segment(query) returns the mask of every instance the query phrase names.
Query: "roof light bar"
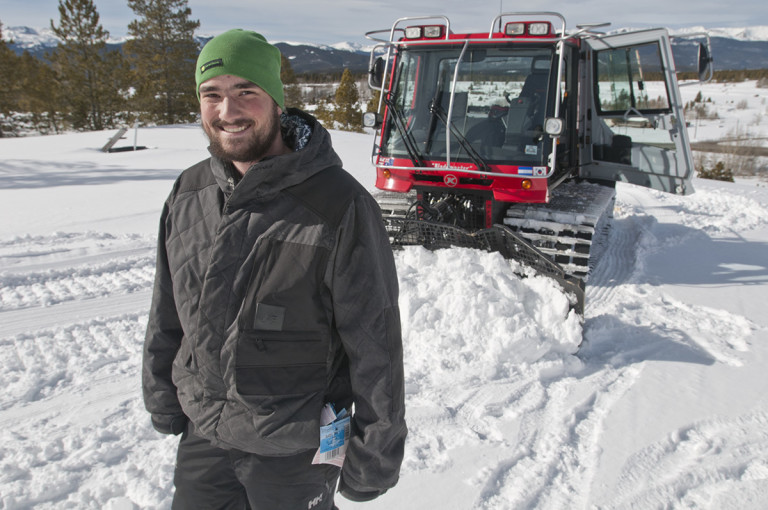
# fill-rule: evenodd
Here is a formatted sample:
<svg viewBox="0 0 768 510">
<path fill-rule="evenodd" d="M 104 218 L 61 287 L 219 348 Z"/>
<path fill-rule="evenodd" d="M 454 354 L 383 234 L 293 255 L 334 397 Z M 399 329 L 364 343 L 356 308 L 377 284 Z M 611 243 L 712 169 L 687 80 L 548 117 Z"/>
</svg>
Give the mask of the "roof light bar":
<svg viewBox="0 0 768 510">
<path fill-rule="evenodd" d="M 421 39 L 425 38 L 430 39 L 435 39 L 443 37 L 444 33 L 444 25 L 426 25 L 424 26 L 413 26 L 405 28 L 405 39 Z"/>
<path fill-rule="evenodd" d="M 505 25 L 504 33 L 506 36 L 517 37 L 522 37 L 526 36 L 535 37 L 546 37 L 551 36 L 554 32 L 551 23 L 547 22 L 510 22 Z"/>
</svg>

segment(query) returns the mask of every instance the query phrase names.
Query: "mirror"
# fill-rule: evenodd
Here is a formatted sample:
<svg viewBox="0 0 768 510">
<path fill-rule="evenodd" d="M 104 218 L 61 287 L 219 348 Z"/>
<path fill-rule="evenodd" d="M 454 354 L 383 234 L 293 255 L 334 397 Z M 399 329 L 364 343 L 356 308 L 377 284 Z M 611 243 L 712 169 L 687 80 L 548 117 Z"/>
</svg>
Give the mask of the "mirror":
<svg viewBox="0 0 768 510">
<path fill-rule="evenodd" d="M 368 81 L 371 88 L 376 89 L 381 89 L 383 83 L 384 63 L 384 59 L 381 57 L 377 57 L 369 70 L 369 77 Z"/>
<path fill-rule="evenodd" d="M 713 75 L 713 68 L 712 64 L 713 60 L 710 54 L 708 47 L 703 43 L 699 43 L 698 48 L 698 75 L 701 82 L 709 81 Z"/>
</svg>

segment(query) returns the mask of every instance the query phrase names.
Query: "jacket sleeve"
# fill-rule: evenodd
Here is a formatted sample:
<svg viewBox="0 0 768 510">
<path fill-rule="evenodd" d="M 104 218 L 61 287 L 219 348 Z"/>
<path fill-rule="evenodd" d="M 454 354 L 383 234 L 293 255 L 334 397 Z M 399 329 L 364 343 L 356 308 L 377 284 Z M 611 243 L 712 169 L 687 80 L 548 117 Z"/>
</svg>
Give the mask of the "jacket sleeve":
<svg viewBox="0 0 768 510">
<path fill-rule="evenodd" d="M 184 430 L 187 420 L 182 411 L 171 376 L 173 361 L 180 346 L 183 333 L 176 309 L 165 241 L 168 227 L 169 206 L 166 202 L 161 218 L 158 244 L 154 287 L 143 351 L 142 384 L 145 407 L 151 414 L 153 427 L 161 433 L 170 434 L 179 434 Z"/>
<path fill-rule="evenodd" d="M 334 272 L 332 290 L 336 327 L 349 360 L 350 378 L 355 407 L 351 437 L 341 475 L 342 481 L 341 487 L 356 495 L 364 494 L 369 500 L 397 484 L 404 451 L 404 445 L 407 432 L 405 421 L 403 355 L 398 299 L 398 283 L 393 254 L 381 217 L 380 209 L 371 196 L 364 192 L 354 200 L 342 221 L 333 264 Z"/>
</svg>

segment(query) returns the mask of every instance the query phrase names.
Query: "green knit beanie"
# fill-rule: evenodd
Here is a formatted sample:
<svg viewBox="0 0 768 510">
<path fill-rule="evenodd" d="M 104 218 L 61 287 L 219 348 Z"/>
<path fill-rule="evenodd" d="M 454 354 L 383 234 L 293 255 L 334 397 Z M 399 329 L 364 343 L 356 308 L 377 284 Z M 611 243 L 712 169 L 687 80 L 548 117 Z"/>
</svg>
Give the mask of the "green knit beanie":
<svg viewBox="0 0 768 510">
<path fill-rule="evenodd" d="M 280 78 L 281 62 L 281 54 L 278 48 L 268 43 L 263 36 L 255 32 L 238 29 L 233 29 L 219 35 L 210 40 L 203 48 L 198 57 L 195 75 L 197 96 L 200 100 L 200 84 L 209 79 L 221 75 L 233 75 L 247 80 L 257 85 L 270 95 L 281 109 L 285 110 L 283 86 Z"/>
</svg>

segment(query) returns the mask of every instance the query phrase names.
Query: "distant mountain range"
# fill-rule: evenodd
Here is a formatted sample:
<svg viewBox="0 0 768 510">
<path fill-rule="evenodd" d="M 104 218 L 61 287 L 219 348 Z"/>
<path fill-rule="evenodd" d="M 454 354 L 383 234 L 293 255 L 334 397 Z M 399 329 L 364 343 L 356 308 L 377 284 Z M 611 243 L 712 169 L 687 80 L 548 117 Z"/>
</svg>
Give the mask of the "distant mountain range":
<svg viewBox="0 0 768 510">
<path fill-rule="evenodd" d="M 369 49 L 350 43 L 341 43 L 334 45 L 314 45 L 299 43 L 280 42 L 275 44 L 290 61 L 294 72 L 298 74 L 314 72 L 339 72 L 348 67 L 354 72 L 367 70 Z M 43 58 L 55 48 L 59 41 L 50 28 L 36 29 L 28 27 L 3 27 L 3 37 L 13 51 L 19 55 L 26 51 L 38 58 Z M 109 49 L 119 49 L 128 38 L 109 40 L 108 45 Z M 202 47 L 213 36 L 201 36 L 196 38 Z"/>
<path fill-rule="evenodd" d="M 674 35 L 683 36 L 690 33 L 707 31 L 710 35 L 716 70 L 768 69 L 768 26 L 706 29 L 702 27 L 670 31 Z M 275 44 L 290 61 L 294 72 L 298 74 L 310 73 L 339 72 L 347 67 L 354 72 L 361 72 L 367 69 L 370 48 L 352 43 L 342 43 L 331 45 L 315 45 L 302 43 L 280 42 Z M 58 40 L 50 29 L 36 29 L 28 27 L 3 27 L 3 39 L 10 42 L 8 46 L 18 54 L 28 50 L 32 55 L 42 58 L 57 45 Z M 694 62 L 696 46 L 682 38 L 675 37 L 672 41 L 677 61 Z M 126 38 L 109 42 L 110 48 L 120 48 Z M 202 45 L 212 37 L 198 37 L 198 41 Z M 615 32 L 627 31 L 623 29 Z"/>
</svg>

